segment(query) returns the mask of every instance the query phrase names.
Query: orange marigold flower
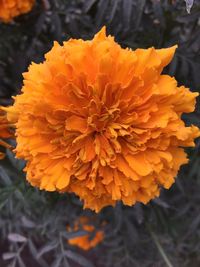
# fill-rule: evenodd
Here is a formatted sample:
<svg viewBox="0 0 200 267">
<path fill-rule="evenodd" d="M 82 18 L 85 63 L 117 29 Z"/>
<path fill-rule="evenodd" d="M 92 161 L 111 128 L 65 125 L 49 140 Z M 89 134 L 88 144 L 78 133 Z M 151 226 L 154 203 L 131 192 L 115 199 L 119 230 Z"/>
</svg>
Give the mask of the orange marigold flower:
<svg viewBox="0 0 200 267">
<path fill-rule="evenodd" d="M 50 52 L 46 54 L 46 60 L 41 64 L 32 64 L 28 72 L 24 74 L 24 85 L 22 89 L 22 94 L 16 97 L 14 105 L 8 109 L 8 119 L 16 124 L 17 145 L 16 149 L 17 157 L 27 160 L 27 179 L 32 185 L 48 191 L 75 192 L 84 202 L 84 207 L 99 211 L 103 206 L 114 205 L 120 199 L 125 205 L 132 205 L 137 201 L 145 203 L 159 195 L 160 187 L 168 188 L 174 183 L 174 179 L 181 165 L 188 161 L 183 147 L 194 146 L 194 139 L 200 135 L 200 130 L 196 126 L 186 127 L 181 118 L 182 113 L 188 113 L 193 111 L 198 93 L 193 93 L 183 86 L 177 86 L 176 80 L 172 77 L 161 74 L 162 70 L 171 60 L 174 54 L 176 46 L 164 49 L 158 49 L 153 48 L 132 50 L 128 49 L 122 49 L 111 36 L 106 37 L 104 28 L 90 41 L 70 39 L 61 46 L 56 42 Z"/>
<path fill-rule="evenodd" d="M 35 0 L 0 0 L 0 20 L 5 21 L 3 22 L 8 22 L 12 21 L 13 18 L 22 14 L 28 13 L 32 8 L 35 2 Z"/>
<path fill-rule="evenodd" d="M 89 223 L 89 218 L 84 216 L 81 216 L 78 221 L 76 221 L 73 230 L 72 228 L 68 228 L 69 231 L 75 231 L 80 230 L 80 228 L 87 232 L 86 234 L 78 237 L 75 237 L 68 239 L 68 243 L 72 245 L 75 245 L 83 249 L 84 250 L 88 250 L 97 246 L 103 240 L 104 236 L 104 232 L 101 230 L 95 231 L 95 226 Z"/>
<path fill-rule="evenodd" d="M 9 123 L 7 119 L 5 111 L 4 111 L 0 109 L 0 138 L 9 138 L 13 135 L 12 134 L 9 128 Z"/>
<path fill-rule="evenodd" d="M 3 142 L 2 138 L 4 139 L 9 138 L 13 136 L 13 134 L 10 130 L 9 122 L 8 121 L 6 117 L 5 112 L 0 109 L 0 146 L 2 146 L 10 149 L 12 147 L 4 141 Z M 6 155 L 2 152 L 0 152 L 0 159 L 3 159 L 5 156 Z"/>
</svg>

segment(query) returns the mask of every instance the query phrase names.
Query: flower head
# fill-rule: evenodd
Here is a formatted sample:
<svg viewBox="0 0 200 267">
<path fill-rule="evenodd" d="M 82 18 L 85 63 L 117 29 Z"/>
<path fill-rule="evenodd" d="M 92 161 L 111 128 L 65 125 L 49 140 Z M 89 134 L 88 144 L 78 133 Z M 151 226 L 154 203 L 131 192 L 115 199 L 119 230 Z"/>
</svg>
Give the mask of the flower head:
<svg viewBox="0 0 200 267">
<path fill-rule="evenodd" d="M 1 139 L 5 139 L 10 138 L 14 135 L 13 134 L 10 129 L 9 123 L 7 119 L 6 115 L 4 111 L 0 109 L 0 146 L 2 146 L 10 149 L 11 147 L 10 145 L 3 140 Z M 0 159 L 3 159 L 5 156 L 6 155 L 2 152 L 0 152 Z"/>
<path fill-rule="evenodd" d="M 75 245 L 79 247 L 84 250 L 88 250 L 97 246 L 102 241 L 104 237 L 104 232 L 101 230 L 97 230 L 96 232 L 94 225 L 91 224 L 88 217 L 82 216 L 76 221 L 73 229 L 71 228 L 67 229 L 70 231 L 76 231 L 81 229 L 87 232 L 85 235 L 82 235 L 78 237 L 75 237 L 68 239 L 68 243 L 71 245 Z"/>
<path fill-rule="evenodd" d="M 0 20 L 5 21 L 3 22 L 8 22 L 12 21 L 13 18 L 22 14 L 28 13 L 32 8 L 35 2 L 35 0 L 0 0 Z"/>
<path fill-rule="evenodd" d="M 183 86 L 178 87 L 175 79 L 167 75 L 161 75 L 162 70 L 172 60 L 176 47 L 157 50 L 153 48 L 132 50 L 128 49 L 122 49 L 111 36 L 106 37 L 104 28 L 90 41 L 77 40 L 71 39 L 61 46 L 56 42 L 50 52 L 46 54 L 46 60 L 41 64 L 32 64 L 28 72 L 24 74 L 24 85 L 22 89 L 22 94 L 16 97 L 14 105 L 8 109 L 8 119 L 16 124 L 17 145 L 16 149 L 17 157 L 27 160 L 26 172 L 28 181 L 33 185 L 48 191 L 75 192 L 84 202 L 84 207 L 98 211 L 104 206 L 113 205 L 119 200 L 128 205 L 132 205 L 137 201 L 145 203 L 159 195 L 160 187 L 168 188 L 174 183 L 174 179 L 181 165 L 188 161 L 183 147 L 194 146 L 194 138 L 200 135 L 199 129 L 194 126 L 186 127 L 181 118 L 182 113 L 188 113 L 193 111 L 198 93 L 193 93 Z"/>
<path fill-rule="evenodd" d="M 0 138 L 9 138 L 13 135 L 12 134 L 9 127 L 9 123 L 7 119 L 6 114 L 3 110 L 0 109 Z"/>
</svg>

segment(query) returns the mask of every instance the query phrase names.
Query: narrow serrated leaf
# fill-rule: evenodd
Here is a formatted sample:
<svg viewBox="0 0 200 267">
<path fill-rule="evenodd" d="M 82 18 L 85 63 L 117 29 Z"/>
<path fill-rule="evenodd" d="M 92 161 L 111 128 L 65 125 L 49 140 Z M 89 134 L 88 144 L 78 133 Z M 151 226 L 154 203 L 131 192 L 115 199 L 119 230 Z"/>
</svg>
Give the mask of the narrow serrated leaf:
<svg viewBox="0 0 200 267">
<path fill-rule="evenodd" d="M 5 254 L 4 252 L 2 256 L 3 260 L 8 260 L 13 258 L 18 254 L 11 252 L 6 252 Z"/>
<path fill-rule="evenodd" d="M 19 234 L 15 233 L 11 233 L 8 235 L 8 239 L 12 242 L 16 242 L 23 243 L 27 241 L 27 238 Z"/>
<path fill-rule="evenodd" d="M 83 230 L 84 231 L 70 232 L 61 233 L 62 236 L 68 239 L 69 239 L 82 236 L 86 235 L 88 232 Z"/>
<path fill-rule="evenodd" d="M 160 206 L 164 208 L 169 208 L 170 207 L 169 204 L 164 201 L 160 198 L 157 198 L 153 200 L 153 202 Z"/>
<path fill-rule="evenodd" d="M 112 0 L 111 5 L 109 17 L 109 23 L 111 23 L 116 13 L 120 0 Z"/>
<path fill-rule="evenodd" d="M 105 17 L 108 10 L 108 6 L 110 1 L 100 0 L 98 3 L 98 12 L 97 12 L 95 20 L 96 20 L 96 27 L 98 28 L 103 25 L 103 22 Z"/>
<path fill-rule="evenodd" d="M 1 165 L 0 167 L 0 176 L 3 181 L 5 184 L 6 186 L 7 184 L 7 186 L 12 184 L 11 180 L 7 173 L 4 169 L 4 167 L 3 169 Z"/>
<path fill-rule="evenodd" d="M 23 260 L 19 255 L 18 260 L 19 267 L 27 267 L 24 262 Z"/>
<path fill-rule="evenodd" d="M 185 0 L 186 4 L 186 9 L 189 14 L 190 14 L 191 9 L 194 3 L 194 0 Z"/>
<path fill-rule="evenodd" d="M 96 0 L 87 0 L 86 2 L 85 0 L 84 7 L 83 8 L 84 12 L 88 12 L 95 3 L 96 2 L 98 1 Z"/>
<path fill-rule="evenodd" d="M 51 266 L 52 267 L 60 267 L 61 265 L 61 263 L 63 259 L 62 255 L 57 255 L 57 257 L 53 262 Z"/>
<path fill-rule="evenodd" d="M 77 253 L 70 250 L 66 250 L 68 251 L 65 251 L 65 255 L 70 259 L 82 266 L 85 267 L 94 267 L 94 265 L 84 257 L 81 255 Z"/>
<path fill-rule="evenodd" d="M 134 26 L 136 30 L 137 30 L 140 24 L 142 16 L 146 2 L 146 0 L 139 0 L 137 4 L 137 12 L 135 20 L 135 24 Z"/>
<path fill-rule="evenodd" d="M 22 216 L 22 219 L 21 219 L 24 226 L 28 228 L 34 228 L 35 227 L 35 223 L 27 218 L 28 217 Z"/>
<path fill-rule="evenodd" d="M 57 243 L 52 243 L 47 245 L 46 245 L 41 248 L 38 252 L 37 254 L 37 258 L 39 258 L 44 254 L 52 250 L 57 247 Z"/>
<path fill-rule="evenodd" d="M 124 25 L 127 31 L 130 27 L 131 15 L 132 14 L 133 2 L 132 0 L 125 0 L 121 3 L 123 3 L 123 13 Z"/>
</svg>

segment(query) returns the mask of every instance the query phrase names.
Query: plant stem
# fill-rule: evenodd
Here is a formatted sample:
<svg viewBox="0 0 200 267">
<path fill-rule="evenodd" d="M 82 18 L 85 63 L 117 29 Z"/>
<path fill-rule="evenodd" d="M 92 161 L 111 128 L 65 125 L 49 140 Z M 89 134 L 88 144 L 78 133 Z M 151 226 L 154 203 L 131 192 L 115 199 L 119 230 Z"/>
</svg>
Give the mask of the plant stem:
<svg viewBox="0 0 200 267">
<path fill-rule="evenodd" d="M 155 244 L 163 259 L 168 267 L 173 267 L 173 266 L 166 254 L 161 245 L 159 241 L 157 236 L 156 235 L 152 230 L 149 225 L 148 228 L 148 229 L 152 238 L 155 243 Z"/>
</svg>

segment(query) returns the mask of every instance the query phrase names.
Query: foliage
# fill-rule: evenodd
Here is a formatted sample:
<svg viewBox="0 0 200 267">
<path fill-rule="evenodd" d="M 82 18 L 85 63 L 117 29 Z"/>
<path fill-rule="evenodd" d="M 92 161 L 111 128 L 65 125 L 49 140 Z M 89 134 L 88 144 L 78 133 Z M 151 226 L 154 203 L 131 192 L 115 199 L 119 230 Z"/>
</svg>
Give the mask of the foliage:
<svg viewBox="0 0 200 267">
<path fill-rule="evenodd" d="M 93 217 L 94 213 L 87 210 L 83 211 L 81 202 L 73 195 L 41 192 L 27 184 L 22 170 L 25 163 L 15 160 L 11 153 L 7 151 L 7 158 L 0 163 L 0 249 L 2 256 L 0 260 L 0 266 L 38 267 L 42 266 L 61 267 L 91 266 L 100 267 L 164 266 L 185 267 L 192 266 L 196 267 L 200 265 L 199 244 L 200 232 L 199 233 L 200 218 L 199 212 L 200 198 L 199 194 L 200 178 L 199 166 L 200 164 L 199 141 L 196 148 L 188 151 L 190 163 L 182 168 L 174 186 L 168 191 L 163 191 L 160 198 L 156 199 L 146 206 L 138 204 L 132 207 L 125 207 L 120 203 L 114 208 L 108 207 L 98 214 L 94 223 L 97 229 L 104 222 L 105 239 L 101 245 L 88 252 L 84 252 L 79 249 L 68 244 L 66 240 L 72 236 L 78 236 L 82 234 L 82 230 L 72 233 L 67 233 L 66 226 L 74 223 L 78 217 L 85 215 Z M 0 24 L 0 104 L 8 105 L 11 101 L 11 95 L 17 94 L 20 90 L 22 82 L 22 74 L 27 68 L 31 61 L 38 62 L 42 61 L 44 53 L 50 49 L 54 40 L 61 42 L 71 37 L 87 39 L 92 37 L 103 25 L 107 25 L 107 31 L 116 37 L 117 41 L 124 47 L 129 47 L 134 49 L 138 47 L 167 47 L 178 42 L 179 48 L 173 61 L 165 72 L 175 75 L 179 82 L 188 86 L 194 91 L 199 91 L 200 78 L 199 74 L 200 68 L 200 0 L 193 1 L 121 0 L 50 0 L 37 1 L 31 13 L 19 17 L 11 24 Z M 189 123 L 193 123 L 200 126 L 199 102 L 196 112 L 184 118 Z M 186 2 L 188 11 L 192 3 L 193 5 L 189 15 L 186 10 Z"/>
</svg>

